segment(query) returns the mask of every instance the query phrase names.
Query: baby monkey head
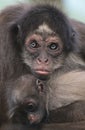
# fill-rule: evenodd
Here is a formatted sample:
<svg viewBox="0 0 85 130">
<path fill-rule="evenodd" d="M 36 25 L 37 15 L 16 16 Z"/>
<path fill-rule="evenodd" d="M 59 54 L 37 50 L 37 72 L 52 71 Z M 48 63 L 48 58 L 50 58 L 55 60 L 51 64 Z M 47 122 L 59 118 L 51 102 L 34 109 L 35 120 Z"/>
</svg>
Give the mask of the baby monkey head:
<svg viewBox="0 0 85 130">
<path fill-rule="evenodd" d="M 14 123 L 20 123 L 32 125 L 35 125 L 41 122 L 42 122 L 45 117 L 47 112 L 46 107 L 46 89 L 45 85 L 42 81 L 37 79 L 34 77 L 30 75 L 26 75 L 21 77 L 16 80 L 9 83 L 8 82 L 7 92 L 8 102 L 7 100 L 8 104 L 8 114 L 10 121 L 12 121 Z"/>
</svg>

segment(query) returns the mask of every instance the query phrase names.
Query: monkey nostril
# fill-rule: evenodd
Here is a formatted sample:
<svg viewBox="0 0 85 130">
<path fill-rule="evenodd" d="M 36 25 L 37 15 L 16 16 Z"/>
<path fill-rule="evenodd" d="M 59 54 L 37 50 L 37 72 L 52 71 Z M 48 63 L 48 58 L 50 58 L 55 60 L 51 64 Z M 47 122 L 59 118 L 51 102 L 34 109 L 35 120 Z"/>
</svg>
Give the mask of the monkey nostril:
<svg viewBox="0 0 85 130">
<path fill-rule="evenodd" d="M 42 62 L 40 58 L 38 58 L 37 61 L 38 65 L 39 64 Z"/>
<path fill-rule="evenodd" d="M 48 63 L 48 59 L 45 59 L 44 62 L 47 63 Z"/>
</svg>

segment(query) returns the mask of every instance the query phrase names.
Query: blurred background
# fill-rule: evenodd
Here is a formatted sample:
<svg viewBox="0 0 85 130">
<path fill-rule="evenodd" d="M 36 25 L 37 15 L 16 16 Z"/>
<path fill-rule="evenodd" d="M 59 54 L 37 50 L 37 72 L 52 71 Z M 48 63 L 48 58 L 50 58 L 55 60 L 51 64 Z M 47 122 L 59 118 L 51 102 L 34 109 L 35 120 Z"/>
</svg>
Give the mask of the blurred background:
<svg viewBox="0 0 85 130">
<path fill-rule="evenodd" d="M 74 19 L 76 19 L 85 23 L 85 0 L 0 0 L 0 10 L 1 10 L 7 6 L 10 5 L 16 4 L 17 3 L 26 2 L 30 4 L 32 4 L 34 2 L 35 3 L 39 3 L 43 2 L 46 3 L 44 2 L 49 3 L 51 3 L 55 5 L 62 10 L 70 17 Z"/>
</svg>

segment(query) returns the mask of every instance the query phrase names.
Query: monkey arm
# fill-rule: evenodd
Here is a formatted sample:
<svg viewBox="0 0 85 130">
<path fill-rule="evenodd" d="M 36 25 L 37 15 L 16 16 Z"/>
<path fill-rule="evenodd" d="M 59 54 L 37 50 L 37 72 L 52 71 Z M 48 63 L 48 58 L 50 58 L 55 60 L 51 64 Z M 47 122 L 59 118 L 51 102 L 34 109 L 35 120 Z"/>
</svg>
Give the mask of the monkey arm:
<svg viewBox="0 0 85 130">
<path fill-rule="evenodd" d="M 49 124 L 43 125 L 45 126 L 41 129 L 44 130 L 85 130 L 85 120 L 84 122 L 82 121 L 83 122 L 70 123 L 64 123 L 56 124 L 58 123 L 53 124 Z"/>
<path fill-rule="evenodd" d="M 68 123 L 59 123 L 51 124 L 47 124 L 41 125 L 43 126 L 38 128 L 34 127 L 35 128 L 29 128 L 23 125 L 10 125 L 10 124 L 2 126 L 0 129 L 1 130 L 85 130 L 85 121 L 81 121 L 83 122 Z"/>
</svg>

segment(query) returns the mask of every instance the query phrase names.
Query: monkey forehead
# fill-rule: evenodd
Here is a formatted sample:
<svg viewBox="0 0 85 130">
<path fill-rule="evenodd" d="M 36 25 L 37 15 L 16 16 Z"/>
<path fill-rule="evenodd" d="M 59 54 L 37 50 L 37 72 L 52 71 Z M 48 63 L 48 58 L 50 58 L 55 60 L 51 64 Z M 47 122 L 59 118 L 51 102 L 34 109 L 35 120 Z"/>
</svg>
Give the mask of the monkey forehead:
<svg viewBox="0 0 85 130">
<path fill-rule="evenodd" d="M 41 33 L 46 32 L 50 34 L 54 33 L 52 29 L 45 23 L 44 23 L 40 25 L 39 25 L 37 30 L 35 31 Z"/>
</svg>

